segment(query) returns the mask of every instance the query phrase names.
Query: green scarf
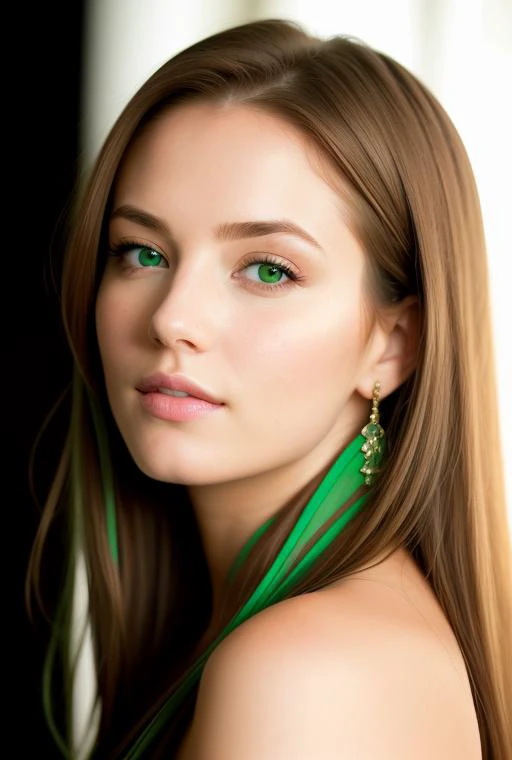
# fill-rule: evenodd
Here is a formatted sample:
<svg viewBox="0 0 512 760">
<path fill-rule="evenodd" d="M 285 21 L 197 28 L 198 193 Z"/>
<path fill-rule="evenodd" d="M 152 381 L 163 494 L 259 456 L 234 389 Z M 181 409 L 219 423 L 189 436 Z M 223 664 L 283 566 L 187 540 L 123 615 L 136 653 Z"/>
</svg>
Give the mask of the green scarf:
<svg viewBox="0 0 512 760">
<path fill-rule="evenodd" d="M 198 682 L 207 659 L 218 644 L 232 631 L 243 622 L 265 608 L 282 600 L 295 583 L 306 575 L 315 562 L 347 524 L 361 509 L 369 494 L 368 488 L 361 489 L 365 482 L 365 476 L 361 471 L 365 464 L 365 456 L 361 449 L 365 441 L 364 435 L 358 435 L 342 452 L 329 469 L 303 510 L 274 561 L 249 599 L 181 679 L 176 689 L 136 740 L 125 756 L 124 760 L 139 760 L 165 727 L 185 697 Z M 243 565 L 249 551 L 272 521 L 273 517 L 256 531 L 242 549 L 231 570 L 232 575 Z M 312 540 L 322 528 L 359 489 L 362 495 L 335 519 L 316 541 Z M 310 548 L 303 552 L 310 541 Z"/>
</svg>

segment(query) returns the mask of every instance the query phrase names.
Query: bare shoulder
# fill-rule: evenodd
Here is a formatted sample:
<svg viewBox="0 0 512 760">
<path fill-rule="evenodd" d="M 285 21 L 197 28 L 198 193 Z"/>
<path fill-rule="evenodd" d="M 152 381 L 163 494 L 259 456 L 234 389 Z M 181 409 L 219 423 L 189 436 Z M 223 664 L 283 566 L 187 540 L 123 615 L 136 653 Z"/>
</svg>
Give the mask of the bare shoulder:
<svg viewBox="0 0 512 760">
<path fill-rule="evenodd" d="M 220 644 L 208 661 L 201 680 L 193 725 L 179 760 L 366 760 L 420 760 L 435 757 L 439 760 L 479 760 L 481 756 L 477 724 L 467 674 L 454 637 L 426 583 L 402 555 L 323 590 L 274 605 L 242 624 Z"/>
</svg>

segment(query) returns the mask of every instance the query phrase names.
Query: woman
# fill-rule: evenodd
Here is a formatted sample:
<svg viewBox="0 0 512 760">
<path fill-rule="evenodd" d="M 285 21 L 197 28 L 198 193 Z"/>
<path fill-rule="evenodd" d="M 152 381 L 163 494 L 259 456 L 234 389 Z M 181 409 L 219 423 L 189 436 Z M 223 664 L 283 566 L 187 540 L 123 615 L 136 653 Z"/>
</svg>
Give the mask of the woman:
<svg viewBox="0 0 512 760">
<path fill-rule="evenodd" d="M 184 760 L 431 758 L 504 760 L 511 757 L 512 731 L 506 716 L 511 695 L 510 646 L 510 553 L 503 493 L 484 241 L 477 193 L 467 156 L 449 117 L 428 90 L 396 61 L 350 38 L 316 39 L 291 22 L 270 20 L 249 23 L 202 40 L 166 62 L 136 93 L 115 124 L 77 201 L 62 280 L 63 318 L 75 362 L 69 432 L 35 545 L 29 577 L 36 586 L 53 517 L 65 514 L 73 538 L 48 666 L 69 649 L 74 577 L 83 553 L 88 575 L 89 607 L 101 716 L 93 756 L 99 758 L 175 757 Z"/>
</svg>

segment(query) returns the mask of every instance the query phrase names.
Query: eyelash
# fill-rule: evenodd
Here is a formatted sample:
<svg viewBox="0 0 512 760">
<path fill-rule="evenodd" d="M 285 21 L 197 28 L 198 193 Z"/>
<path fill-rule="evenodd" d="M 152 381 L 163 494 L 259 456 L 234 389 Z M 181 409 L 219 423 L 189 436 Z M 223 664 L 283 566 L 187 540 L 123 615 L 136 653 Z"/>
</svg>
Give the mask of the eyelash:
<svg viewBox="0 0 512 760">
<path fill-rule="evenodd" d="M 238 271 L 243 271 L 249 267 L 257 264 L 274 266 L 284 273 L 288 279 L 286 281 L 273 284 L 258 282 L 251 280 L 251 287 L 254 287 L 269 291 L 274 291 L 283 288 L 290 287 L 304 278 L 300 276 L 286 264 L 274 256 L 267 254 L 255 255 L 251 256 L 245 261 Z"/>
<path fill-rule="evenodd" d="M 282 288 L 289 287 L 294 283 L 299 282 L 305 278 L 300 276 L 289 266 L 279 259 L 269 254 L 255 255 L 249 257 L 238 270 L 237 274 L 254 265 L 268 265 L 277 267 L 288 278 L 283 282 L 279 282 L 272 284 L 250 280 L 251 286 L 269 291 L 274 291 Z M 153 246 L 134 240 L 127 240 L 110 246 L 107 252 L 112 258 L 122 259 L 124 255 L 137 249 L 146 248 L 158 254 L 162 257 L 163 261 L 167 261 L 164 255 L 157 249 Z M 136 267 L 142 269 L 152 267 Z"/>
<path fill-rule="evenodd" d="M 139 241 L 131 240 L 127 240 L 110 246 L 107 252 L 109 256 L 122 260 L 125 255 L 137 249 L 141 249 L 145 248 L 158 254 L 162 257 L 162 260 L 167 261 L 165 257 L 158 249 L 153 246 Z M 144 266 L 139 268 L 145 268 Z"/>
</svg>

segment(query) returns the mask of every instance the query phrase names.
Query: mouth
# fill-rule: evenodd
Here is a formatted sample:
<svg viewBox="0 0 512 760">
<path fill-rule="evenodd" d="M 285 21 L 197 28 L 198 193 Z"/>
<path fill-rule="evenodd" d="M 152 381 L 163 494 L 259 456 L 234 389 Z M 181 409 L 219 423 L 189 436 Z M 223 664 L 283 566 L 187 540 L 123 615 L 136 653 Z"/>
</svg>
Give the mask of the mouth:
<svg viewBox="0 0 512 760">
<path fill-rule="evenodd" d="M 182 375 L 168 375 L 161 373 L 156 373 L 142 380 L 142 382 L 135 387 L 141 394 L 160 394 L 175 398 L 190 398 L 206 402 L 210 404 L 220 406 L 225 404 L 214 395 L 199 384 Z"/>
<path fill-rule="evenodd" d="M 150 416 L 164 421 L 176 423 L 185 423 L 202 418 L 224 407 L 224 403 L 217 399 L 204 389 L 187 379 L 160 375 L 161 376 L 148 378 L 137 386 L 142 407 Z"/>
</svg>

